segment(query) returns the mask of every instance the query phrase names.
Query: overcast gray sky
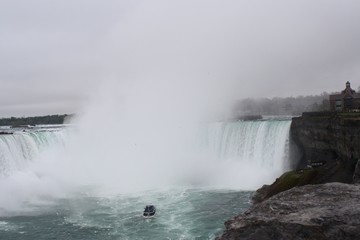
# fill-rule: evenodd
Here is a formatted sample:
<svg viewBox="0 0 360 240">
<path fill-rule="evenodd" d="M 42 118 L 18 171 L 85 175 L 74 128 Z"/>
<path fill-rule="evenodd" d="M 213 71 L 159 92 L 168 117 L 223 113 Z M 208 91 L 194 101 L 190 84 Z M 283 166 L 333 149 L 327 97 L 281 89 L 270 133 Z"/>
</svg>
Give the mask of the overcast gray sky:
<svg viewBox="0 0 360 240">
<path fill-rule="evenodd" d="M 159 79 L 170 82 L 174 79 L 181 79 L 188 83 L 187 87 L 191 88 L 193 83 L 201 95 L 201 88 L 212 87 L 230 99 L 249 97 L 280 97 L 316 94 L 341 90 L 348 80 L 356 90 L 360 84 L 360 1 L 354 0 L 182 0 L 175 1 L 155 0 L 148 1 L 126 0 L 0 0 L 0 117 L 79 112 L 89 99 L 104 85 L 127 84 L 133 81 L 144 82 Z M 151 91 L 167 91 L 160 86 Z"/>
</svg>

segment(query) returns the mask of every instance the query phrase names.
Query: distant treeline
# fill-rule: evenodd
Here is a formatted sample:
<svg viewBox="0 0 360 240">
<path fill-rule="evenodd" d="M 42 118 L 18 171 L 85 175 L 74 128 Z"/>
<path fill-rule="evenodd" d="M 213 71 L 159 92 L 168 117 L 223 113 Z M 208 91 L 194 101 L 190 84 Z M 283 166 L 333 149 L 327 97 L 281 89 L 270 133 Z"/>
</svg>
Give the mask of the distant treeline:
<svg viewBox="0 0 360 240">
<path fill-rule="evenodd" d="M 32 125 L 53 124 L 63 124 L 65 119 L 66 118 L 72 116 L 72 115 L 65 114 L 63 115 L 50 115 L 44 116 L 28 117 L 24 117 L 18 118 L 14 117 L 8 118 L 4 118 L 0 119 L 0 126 L 15 126 L 13 127 L 19 126 Z"/>
<path fill-rule="evenodd" d="M 249 98 L 237 101 L 233 108 L 233 113 L 236 117 L 244 115 L 299 115 L 303 112 L 320 111 L 327 111 L 330 109 L 329 98 L 329 94 L 325 92 L 320 95 L 308 96 L 304 96 L 281 98 L 278 97 L 270 99 L 268 98 L 255 99 Z"/>
</svg>

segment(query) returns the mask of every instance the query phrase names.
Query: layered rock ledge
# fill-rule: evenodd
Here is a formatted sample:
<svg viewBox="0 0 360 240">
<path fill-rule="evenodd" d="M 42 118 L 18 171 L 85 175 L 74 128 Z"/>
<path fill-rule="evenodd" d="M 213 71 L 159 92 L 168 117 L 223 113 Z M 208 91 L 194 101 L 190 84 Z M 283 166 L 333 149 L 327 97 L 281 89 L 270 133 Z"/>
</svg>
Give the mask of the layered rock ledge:
<svg viewBox="0 0 360 240">
<path fill-rule="evenodd" d="M 313 112 L 309 113 L 305 113 L 300 117 L 293 117 L 290 130 L 291 150 L 292 157 L 291 158 L 293 168 L 304 167 L 308 165 L 315 166 L 336 163 L 341 164 L 351 179 L 352 175 L 352 172 L 357 161 L 360 157 L 360 113 L 347 113 L 325 112 Z"/>
<path fill-rule="evenodd" d="M 326 183 L 328 184 L 309 185 L 293 188 L 275 195 L 267 199 L 260 203 L 253 205 L 249 210 L 242 214 L 233 218 L 225 223 L 226 229 L 223 234 L 217 239 L 224 240 L 236 239 L 253 240 L 263 240 L 272 239 L 285 240 L 294 239 L 292 240 L 315 239 L 321 240 L 330 239 L 360 239 L 360 186 L 358 185 L 339 183 Z"/>
</svg>

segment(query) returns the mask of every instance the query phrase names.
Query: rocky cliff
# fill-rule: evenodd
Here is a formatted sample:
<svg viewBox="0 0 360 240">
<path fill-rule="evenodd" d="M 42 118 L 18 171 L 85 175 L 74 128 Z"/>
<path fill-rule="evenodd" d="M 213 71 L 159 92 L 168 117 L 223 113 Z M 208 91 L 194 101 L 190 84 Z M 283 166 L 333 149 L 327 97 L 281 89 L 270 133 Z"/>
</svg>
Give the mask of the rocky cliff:
<svg viewBox="0 0 360 240">
<path fill-rule="evenodd" d="M 294 170 L 283 174 L 271 185 L 265 185 L 256 192 L 253 199 L 255 204 L 245 213 L 237 216 L 225 223 L 226 229 L 224 233 L 219 239 L 254 239 L 258 240 L 265 239 L 360 239 L 360 186 L 346 183 L 360 183 L 360 113 L 304 113 L 301 117 L 293 118 L 290 130 L 290 156 Z"/>
<path fill-rule="evenodd" d="M 307 165 L 317 166 L 329 163 L 339 162 L 344 166 L 353 170 L 358 159 L 360 159 L 360 113 L 335 113 L 331 112 L 325 113 L 320 112 L 318 113 L 305 113 L 300 117 L 293 118 L 290 130 L 290 139 L 293 144 L 291 151 L 295 167 L 303 167 Z"/>
<path fill-rule="evenodd" d="M 223 234 L 219 239 L 224 240 L 240 239 L 247 240 L 286 240 L 290 239 L 297 240 L 315 240 L 360 239 L 360 185 L 337 183 L 326 183 L 328 184 L 311 185 L 296 187 L 284 192 L 278 194 L 258 204 L 253 205 L 249 210 L 242 214 L 233 218 L 225 223 L 226 229 Z"/>
</svg>

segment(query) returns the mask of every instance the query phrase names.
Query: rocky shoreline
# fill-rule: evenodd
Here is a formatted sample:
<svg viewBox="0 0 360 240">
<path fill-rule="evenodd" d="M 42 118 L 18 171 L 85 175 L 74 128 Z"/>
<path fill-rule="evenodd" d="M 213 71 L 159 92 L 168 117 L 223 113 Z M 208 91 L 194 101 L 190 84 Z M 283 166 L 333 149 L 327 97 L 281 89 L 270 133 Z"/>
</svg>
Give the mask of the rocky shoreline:
<svg viewBox="0 0 360 240">
<path fill-rule="evenodd" d="M 297 240 L 310 239 L 360 239 L 360 180 L 360 114 L 344 113 L 304 113 L 302 117 L 293 118 L 290 130 L 291 154 L 291 165 L 294 170 L 283 174 L 271 185 L 265 185 L 256 192 L 253 198 L 253 205 L 248 211 L 233 218 L 225 223 L 226 231 L 217 239 L 222 240 L 236 239 L 255 240 L 277 239 L 281 240 L 293 239 Z"/>
<path fill-rule="evenodd" d="M 248 240 L 263 240 L 267 239 L 290 240 L 317 239 L 321 240 L 330 239 L 360 239 L 360 185 L 337 183 L 326 183 L 328 184 L 310 185 L 296 187 L 284 192 L 278 194 L 260 203 L 253 205 L 249 210 L 242 214 L 233 218 L 225 223 L 226 229 L 219 240 L 241 239 Z"/>
</svg>

